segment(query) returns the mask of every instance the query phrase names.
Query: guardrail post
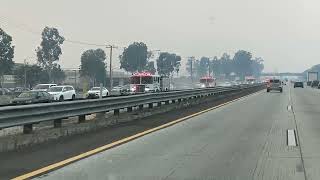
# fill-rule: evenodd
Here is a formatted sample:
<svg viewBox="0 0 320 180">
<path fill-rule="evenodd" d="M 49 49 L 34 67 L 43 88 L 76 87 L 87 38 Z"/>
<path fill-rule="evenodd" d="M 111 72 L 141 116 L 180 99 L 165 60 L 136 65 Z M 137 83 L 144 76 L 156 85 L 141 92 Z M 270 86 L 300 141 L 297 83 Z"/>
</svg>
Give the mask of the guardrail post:
<svg viewBox="0 0 320 180">
<path fill-rule="evenodd" d="M 78 118 L 78 122 L 81 123 L 85 122 L 85 115 L 80 115 Z"/>
<path fill-rule="evenodd" d="M 138 106 L 139 108 L 139 110 L 143 110 L 144 105 L 143 104 Z"/>
<path fill-rule="evenodd" d="M 165 101 L 165 105 L 169 105 L 169 101 Z"/>
<path fill-rule="evenodd" d="M 162 105 L 161 101 L 160 103 L 159 101 L 157 104 L 158 107 Z"/>
<path fill-rule="evenodd" d="M 114 115 L 117 115 L 117 117 L 120 113 L 120 109 L 115 109 L 114 111 Z"/>
<path fill-rule="evenodd" d="M 33 124 L 27 124 L 23 125 L 23 133 L 26 134 L 30 134 L 32 132 L 33 128 Z"/>
<path fill-rule="evenodd" d="M 62 119 L 57 119 L 55 120 L 54 120 L 53 124 L 54 122 L 54 128 L 60 128 L 62 125 Z"/>
<path fill-rule="evenodd" d="M 149 103 L 149 107 L 150 109 L 153 108 L 153 103 Z"/>
</svg>

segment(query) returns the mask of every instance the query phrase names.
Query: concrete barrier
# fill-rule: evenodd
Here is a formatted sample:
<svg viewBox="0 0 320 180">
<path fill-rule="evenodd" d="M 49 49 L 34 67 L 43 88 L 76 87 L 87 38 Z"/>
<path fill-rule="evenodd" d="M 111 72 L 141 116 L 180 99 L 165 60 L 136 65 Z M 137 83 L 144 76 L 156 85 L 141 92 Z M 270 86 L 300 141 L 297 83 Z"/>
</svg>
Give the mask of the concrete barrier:
<svg viewBox="0 0 320 180">
<path fill-rule="evenodd" d="M 111 112 L 107 113 L 100 113 L 96 115 L 90 115 L 91 119 L 85 116 L 79 119 L 79 123 L 63 123 L 64 119 L 62 122 L 62 126 L 58 128 L 39 128 L 35 130 L 30 134 L 20 134 L 4 136 L 0 137 L 0 152 L 4 152 L 23 148 L 27 146 L 33 145 L 57 139 L 62 137 L 85 133 L 117 124 L 136 120 L 153 115 L 167 112 L 183 108 L 188 108 L 192 106 L 204 103 L 210 103 L 214 102 L 216 106 L 217 105 L 237 98 L 258 91 L 263 88 L 259 88 L 249 91 L 242 91 L 234 93 L 228 94 L 221 94 L 214 96 L 205 96 L 197 98 L 187 99 L 183 99 L 179 101 L 172 103 L 165 102 L 166 105 L 161 104 L 161 105 L 158 104 L 148 105 L 148 107 L 135 107 L 128 111 L 125 109 L 122 111 L 116 111 L 116 113 Z"/>
</svg>

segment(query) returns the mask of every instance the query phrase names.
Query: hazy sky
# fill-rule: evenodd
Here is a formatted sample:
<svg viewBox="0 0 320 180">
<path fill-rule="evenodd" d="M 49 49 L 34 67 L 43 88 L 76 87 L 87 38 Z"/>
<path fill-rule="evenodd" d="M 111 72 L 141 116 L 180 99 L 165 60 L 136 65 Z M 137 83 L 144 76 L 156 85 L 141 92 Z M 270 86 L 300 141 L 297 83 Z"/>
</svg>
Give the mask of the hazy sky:
<svg viewBox="0 0 320 180">
<path fill-rule="evenodd" d="M 135 41 L 144 41 L 150 49 L 173 52 L 179 54 L 184 58 L 190 56 L 206 56 L 210 57 L 221 56 L 223 52 L 232 54 L 239 49 L 248 50 L 255 56 L 261 56 L 265 61 L 265 71 L 272 72 L 277 71 L 281 72 L 285 71 L 300 72 L 313 65 L 320 63 L 320 10 L 320 0 L 314 0 L 111 0 L 56 0 L 52 1 L 44 0 L 0 0 L 0 27 L 13 36 L 15 48 L 15 62 L 23 62 L 23 58 L 35 58 L 35 48 L 40 44 L 41 32 L 45 26 L 56 27 L 66 39 L 101 44 L 113 44 L 121 46 L 126 46 Z M 60 59 L 60 63 L 65 68 L 73 68 L 79 66 L 81 53 L 85 50 L 99 47 L 73 44 L 66 41 L 63 45 L 63 54 Z M 122 52 L 122 48 L 115 51 L 114 60 L 118 61 L 117 54 Z"/>
</svg>

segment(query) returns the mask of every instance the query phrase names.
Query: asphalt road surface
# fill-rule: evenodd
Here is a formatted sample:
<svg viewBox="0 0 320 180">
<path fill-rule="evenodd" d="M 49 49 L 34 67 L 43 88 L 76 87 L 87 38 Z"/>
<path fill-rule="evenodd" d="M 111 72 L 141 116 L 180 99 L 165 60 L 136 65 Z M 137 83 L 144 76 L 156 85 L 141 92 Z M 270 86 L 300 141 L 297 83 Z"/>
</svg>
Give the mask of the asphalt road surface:
<svg viewBox="0 0 320 180">
<path fill-rule="evenodd" d="M 283 93 L 273 92 L 269 93 L 265 91 L 205 113 L 188 120 L 150 134 L 116 147 L 76 162 L 39 177 L 39 179 L 108 179 L 112 180 L 135 179 L 232 179 L 264 179 L 268 180 L 279 179 L 309 179 L 320 179 L 320 90 L 308 88 L 303 89 L 293 88 L 286 86 Z M 287 129 L 294 129 L 297 133 L 298 146 L 287 146 Z"/>
</svg>

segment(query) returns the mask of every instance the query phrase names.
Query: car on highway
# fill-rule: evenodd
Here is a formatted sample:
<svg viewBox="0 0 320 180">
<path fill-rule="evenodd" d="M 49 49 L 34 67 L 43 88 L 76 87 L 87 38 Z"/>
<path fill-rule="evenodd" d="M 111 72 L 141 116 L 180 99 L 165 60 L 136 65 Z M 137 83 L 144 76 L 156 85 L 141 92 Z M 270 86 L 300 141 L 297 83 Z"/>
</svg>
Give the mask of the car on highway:
<svg viewBox="0 0 320 180">
<path fill-rule="evenodd" d="M 319 82 L 319 80 L 315 80 L 311 82 L 311 87 L 314 88 L 318 88 Z"/>
<path fill-rule="evenodd" d="M 267 84 L 267 92 L 270 92 L 272 90 L 276 90 L 282 93 L 283 91 L 283 86 L 281 80 L 277 79 L 270 79 Z"/>
<path fill-rule="evenodd" d="M 76 93 L 74 88 L 72 87 L 74 86 L 65 85 L 63 86 L 55 86 L 51 87 L 48 91 L 49 94 L 53 95 L 53 99 L 56 101 L 73 100 L 76 98 Z"/>
<path fill-rule="evenodd" d="M 301 81 L 297 81 L 295 82 L 294 83 L 294 88 L 299 87 L 304 88 L 304 83 Z"/>
<path fill-rule="evenodd" d="M 228 82 L 224 82 L 220 84 L 220 86 L 227 87 L 232 86 L 232 83 Z"/>
<path fill-rule="evenodd" d="M 99 98 L 100 96 L 100 87 L 94 87 L 90 89 L 87 93 L 87 98 Z M 102 97 L 107 97 L 109 94 L 109 92 L 107 88 L 103 87 L 102 88 Z"/>
<path fill-rule="evenodd" d="M 312 81 L 308 81 L 307 84 L 307 86 L 311 86 Z"/>
<path fill-rule="evenodd" d="M 130 86 L 128 83 L 127 85 L 119 86 L 121 85 L 113 87 L 111 91 L 111 95 L 127 95 L 132 94 L 132 92 L 130 88 Z"/>
<path fill-rule="evenodd" d="M 43 91 L 25 91 L 27 92 L 22 92 L 18 97 L 14 98 L 11 102 L 11 104 L 20 105 L 28 104 L 43 103 L 48 103 L 53 101 L 53 97 L 47 92 Z"/>
<path fill-rule="evenodd" d="M 56 84 L 40 84 L 36 85 L 33 89 L 35 91 L 48 91 L 51 87 L 56 86 L 58 85 Z"/>
</svg>

